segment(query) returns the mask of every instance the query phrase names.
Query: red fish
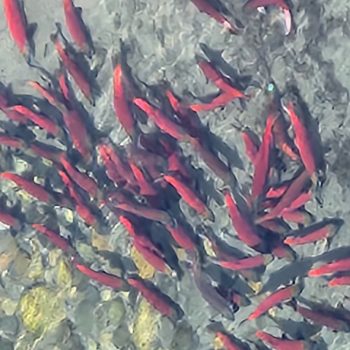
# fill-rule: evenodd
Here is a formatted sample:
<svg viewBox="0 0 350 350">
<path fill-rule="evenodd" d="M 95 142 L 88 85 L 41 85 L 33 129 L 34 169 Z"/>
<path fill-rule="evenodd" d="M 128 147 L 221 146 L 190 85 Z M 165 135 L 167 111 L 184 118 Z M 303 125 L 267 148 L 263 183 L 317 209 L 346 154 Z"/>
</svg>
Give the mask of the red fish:
<svg viewBox="0 0 350 350">
<path fill-rule="evenodd" d="M 66 73 L 64 68 L 61 63 L 59 70 L 57 72 L 57 76 L 58 84 L 62 94 L 63 98 L 65 102 L 70 101 L 71 95 L 70 89 L 68 84 L 67 79 Z"/>
<path fill-rule="evenodd" d="M 295 137 L 294 142 L 299 152 L 302 161 L 304 165 L 307 172 L 313 181 L 314 183 L 317 178 L 317 169 L 314 151 L 311 145 L 309 132 L 304 124 L 300 118 L 297 114 L 294 106 L 291 101 L 284 104 L 283 107 L 289 117 L 294 129 Z"/>
<path fill-rule="evenodd" d="M 157 310 L 164 316 L 171 318 L 170 319 L 177 320 L 183 317 L 183 312 L 179 306 L 172 300 L 168 296 L 164 294 L 154 285 L 150 282 L 144 280 L 140 278 L 133 277 L 129 277 L 127 280 L 128 284 L 137 289 L 148 302 Z"/>
<path fill-rule="evenodd" d="M 74 60 L 70 56 L 66 51 L 62 44 L 58 39 L 57 35 L 53 35 L 51 38 L 55 46 L 55 48 L 59 56 L 62 61 L 64 66 L 72 77 L 79 88 L 88 101 L 93 105 L 95 104 L 94 98 L 92 93 L 92 89 L 88 80 L 80 68 Z"/>
<path fill-rule="evenodd" d="M 76 190 L 73 182 L 65 172 L 59 170 L 59 174 L 63 182 L 67 188 L 70 195 L 74 201 L 75 203 L 75 209 L 78 214 L 88 226 L 93 226 L 97 223 L 97 219 L 91 210 L 84 202 L 82 198 L 78 192 Z"/>
<path fill-rule="evenodd" d="M 63 114 L 63 120 L 75 148 L 88 163 L 91 159 L 91 142 L 90 137 L 83 121 L 81 117 L 77 111 L 73 110 L 66 110 Z"/>
<path fill-rule="evenodd" d="M 21 222 L 16 217 L 11 214 L 0 209 L 0 222 L 8 226 L 17 230 L 19 230 L 21 227 Z"/>
<path fill-rule="evenodd" d="M 144 240 L 139 238 L 137 235 L 134 239 L 133 244 L 135 248 L 143 257 L 147 262 L 157 270 L 164 273 L 168 273 L 169 272 L 169 268 L 164 259 L 163 256 L 158 254 L 158 251 L 153 249 L 153 243 L 152 245 L 148 244 L 146 245 L 144 244 Z"/>
<path fill-rule="evenodd" d="M 117 185 L 123 181 L 123 177 L 119 173 L 117 168 L 111 159 L 106 148 L 104 144 L 101 144 L 97 146 L 97 148 L 98 152 L 106 169 L 106 173 L 109 179 Z"/>
<path fill-rule="evenodd" d="M 282 196 L 280 200 L 274 208 L 272 208 L 270 212 L 259 218 L 254 222 L 259 223 L 264 221 L 273 219 L 281 215 L 284 209 L 289 207 L 294 200 L 308 187 L 309 179 L 308 172 L 304 171 L 298 175 L 290 184 L 288 188 Z"/>
<path fill-rule="evenodd" d="M 285 259 L 288 261 L 294 261 L 295 259 L 295 254 L 293 250 L 287 245 L 283 244 L 283 242 L 277 242 L 272 248 L 271 253 L 273 256 L 281 259 Z"/>
<path fill-rule="evenodd" d="M 140 217 L 143 217 L 148 219 L 151 220 L 160 222 L 166 225 L 171 223 L 173 221 L 172 220 L 169 214 L 165 211 L 158 209 L 148 207 L 129 200 L 124 200 L 118 203 L 113 204 L 114 207 L 124 211 L 127 212 L 131 213 Z"/>
<path fill-rule="evenodd" d="M 193 4 L 197 7 L 200 12 L 203 12 L 214 19 L 219 23 L 224 26 L 224 28 L 228 29 L 230 33 L 234 34 L 238 34 L 239 30 L 236 25 L 232 23 L 222 14 L 215 8 L 206 0 L 191 0 Z"/>
<path fill-rule="evenodd" d="M 242 137 L 245 147 L 245 152 L 251 163 L 255 165 L 257 155 L 259 151 L 260 146 L 260 142 L 258 136 L 249 129 L 245 128 L 242 132 Z"/>
<path fill-rule="evenodd" d="M 72 38 L 77 45 L 80 49 L 80 50 L 86 54 L 90 54 L 92 50 L 90 48 L 89 44 L 89 40 L 86 34 L 86 28 L 84 28 L 80 16 L 79 18 L 78 9 L 74 5 L 73 0 L 63 0 L 63 4 L 65 16 L 66 24 L 68 28 L 70 34 Z"/>
<path fill-rule="evenodd" d="M 258 255 L 250 257 L 239 259 L 232 259 L 227 261 L 221 260 L 220 259 L 217 263 L 221 266 L 227 269 L 229 269 L 235 271 L 247 269 L 252 269 L 261 266 L 265 265 L 271 262 L 273 258 L 273 256 L 269 254 L 265 254 L 263 255 Z"/>
<path fill-rule="evenodd" d="M 242 350 L 242 347 L 241 347 L 234 343 L 232 339 L 228 335 L 223 332 L 216 332 L 216 336 L 223 344 L 225 350 Z"/>
<path fill-rule="evenodd" d="M 208 149 L 205 146 L 199 139 L 192 138 L 190 142 L 194 149 L 199 155 L 206 164 L 213 172 L 215 174 L 227 184 L 234 180 L 234 177 L 230 170 L 221 160 L 221 159 Z"/>
<path fill-rule="evenodd" d="M 114 91 L 113 102 L 114 100 L 114 109 L 117 117 L 123 127 L 129 136 L 133 138 L 135 131 L 135 121 L 132 115 L 130 107 L 127 98 L 123 79 L 125 79 L 124 75 L 123 77 L 122 65 L 118 63 L 114 69 L 113 77 Z"/>
<path fill-rule="evenodd" d="M 157 190 L 156 190 L 148 180 L 142 170 L 131 160 L 129 160 L 129 164 L 132 171 L 139 187 L 140 189 L 140 194 L 144 196 L 154 196 L 158 194 Z"/>
<path fill-rule="evenodd" d="M 338 272 L 347 271 L 350 269 L 350 258 L 344 258 L 333 262 L 322 265 L 320 267 L 312 269 L 309 271 L 308 276 L 313 277 L 321 276 Z"/>
<path fill-rule="evenodd" d="M 185 126 L 192 136 L 198 135 L 199 131 L 197 130 L 201 128 L 201 123 L 199 118 L 197 114 L 192 111 L 179 100 L 173 93 L 170 89 L 167 89 L 165 94 L 172 108 L 181 122 L 181 124 Z"/>
<path fill-rule="evenodd" d="M 167 170 L 170 172 L 176 172 L 178 173 L 185 178 L 190 178 L 190 175 L 188 170 L 184 164 L 182 159 L 180 159 L 180 156 L 178 151 L 174 151 L 176 152 L 172 152 L 167 158 L 168 165 Z"/>
<path fill-rule="evenodd" d="M 182 127 L 178 124 L 173 121 L 163 114 L 161 110 L 151 105 L 146 101 L 140 98 L 134 98 L 133 103 L 148 115 L 149 118 L 164 132 L 168 134 L 174 138 L 180 141 L 189 141 L 190 137 Z"/>
<path fill-rule="evenodd" d="M 60 161 L 62 165 L 66 172 L 70 177 L 77 185 L 83 189 L 90 195 L 94 198 L 98 199 L 99 200 L 100 199 L 102 195 L 95 180 L 94 180 L 88 175 L 87 174 L 80 171 L 73 166 L 69 161 L 66 155 L 62 154 Z"/>
<path fill-rule="evenodd" d="M 182 105 L 179 100 L 170 89 L 167 89 L 165 93 L 166 97 L 167 97 L 170 104 L 174 111 L 177 113 L 186 115 L 186 112 L 187 108 L 183 106 Z"/>
<path fill-rule="evenodd" d="M 182 226 L 177 223 L 175 225 L 171 224 L 166 225 L 167 230 L 178 245 L 182 248 L 189 251 L 193 251 L 196 249 L 196 245 L 190 237 L 186 232 L 183 226 Z"/>
<path fill-rule="evenodd" d="M 21 124 L 25 124 L 25 126 L 28 122 L 28 118 L 24 115 L 20 113 L 13 110 L 9 107 L 10 108 L 5 108 L 2 110 L 9 119 L 13 121 L 17 122 Z"/>
<path fill-rule="evenodd" d="M 289 227 L 280 220 L 278 220 L 274 219 L 276 220 L 271 220 L 265 221 L 259 224 L 261 226 L 273 232 L 282 234 L 286 232 L 287 231 Z"/>
<path fill-rule="evenodd" d="M 43 202 L 53 204 L 55 203 L 55 200 L 51 193 L 48 192 L 44 187 L 29 180 L 28 180 L 21 176 L 13 173 L 7 172 L 2 172 L 1 174 L 0 172 L 0 177 L 9 180 L 13 182 L 22 189 L 27 192 L 34 197 Z"/>
<path fill-rule="evenodd" d="M 97 271 L 93 270 L 85 265 L 79 263 L 74 260 L 73 261 L 74 267 L 86 276 L 102 284 L 103 285 L 119 290 L 126 290 L 127 285 L 126 284 L 124 280 L 117 276 L 112 274 L 107 273 L 103 271 Z"/>
<path fill-rule="evenodd" d="M 306 233 L 302 235 L 298 236 L 294 236 L 292 235 L 288 237 L 284 240 L 284 243 L 292 246 L 297 245 L 301 245 L 315 242 L 321 239 L 329 238 L 330 236 L 334 235 L 339 228 L 341 223 L 334 220 L 327 220 L 323 223 L 319 223 L 314 225 L 310 228 L 308 228 Z"/>
<path fill-rule="evenodd" d="M 140 147 L 140 145 L 134 144 L 129 143 L 126 147 L 127 154 L 127 158 L 132 160 L 132 164 L 133 163 L 143 172 L 148 182 L 149 181 L 157 179 L 161 176 L 161 171 L 164 167 L 166 162 L 165 157 L 154 153 Z"/>
<path fill-rule="evenodd" d="M 59 160 L 63 152 L 62 150 L 50 145 L 48 145 L 38 141 L 35 141 L 30 144 L 29 149 L 32 152 L 36 155 L 43 158 L 47 159 L 55 163 L 59 163 Z"/>
<path fill-rule="evenodd" d="M 124 162 L 121 156 L 118 151 L 111 146 L 106 144 L 103 145 L 104 151 L 105 152 L 107 156 L 108 155 L 121 177 L 131 185 L 137 185 L 137 182 L 130 167 L 128 163 Z"/>
<path fill-rule="evenodd" d="M 73 249 L 70 245 L 69 241 L 61 236 L 60 235 L 59 233 L 51 230 L 44 225 L 40 224 L 32 224 L 32 227 L 39 232 L 46 236 L 52 243 L 65 252 L 66 252 Z"/>
<path fill-rule="evenodd" d="M 333 278 L 328 282 L 328 286 L 332 287 L 339 286 L 350 285 L 350 276 L 348 275 L 344 276 L 342 276 Z"/>
<path fill-rule="evenodd" d="M 134 224 L 124 216 L 119 215 L 119 219 L 121 223 L 132 237 L 134 241 L 133 241 L 135 249 L 143 256 L 146 261 L 158 271 L 165 272 L 169 271 L 169 268 L 165 261 L 163 254 L 157 248 L 149 238 L 141 234 L 137 233 Z"/>
<path fill-rule="evenodd" d="M 312 218 L 311 214 L 304 210 L 291 210 L 287 211 L 283 211 L 281 215 L 281 218 L 285 221 L 297 224 L 306 225 L 310 224 L 312 222 Z"/>
<path fill-rule="evenodd" d="M 286 155 L 291 159 L 296 162 L 299 158 L 299 155 L 297 154 L 293 148 L 293 144 L 288 134 L 286 125 L 285 121 L 281 115 L 276 119 L 273 129 L 274 139 L 277 147 Z"/>
<path fill-rule="evenodd" d="M 12 38 L 23 55 L 28 55 L 28 42 L 26 24 L 26 20 L 25 16 L 20 7 L 18 0 L 3 0 L 3 6 L 4 12 L 8 27 L 10 33 Z"/>
<path fill-rule="evenodd" d="M 224 92 L 219 95 L 211 100 L 211 101 L 207 103 L 197 104 L 193 104 L 189 106 L 190 109 L 196 112 L 209 111 L 213 110 L 217 108 L 222 108 L 235 99 L 235 97 L 234 97 L 229 93 Z"/>
<path fill-rule="evenodd" d="M 254 225 L 247 219 L 244 216 L 240 211 L 237 205 L 228 190 L 224 190 L 224 195 L 226 204 L 228 208 L 232 223 L 240 240 L 249 246 L 254 247 L 260 245 L 262 242 L 261 238 L 260 238 Z"/>
<path fill-rule="evenodd" d="M 273 135 L 272 130 L 274 123 L 276 119 L 276 115 L 270 114 L 267 119 L 266 124 L 265 131 L 263 137 L 262 143 L 256 156 L 255 169 L 253 178 L 252 191 L 252 199 L 254 200 L 260 196 L 263 192 L 266 184 L 269 170 L 270 166 L 270 156 L 273 140 Z"/>
<path fill-rule="evenodd" d="M 312 321 L 316 324 L 322 325 L 334 330 L 339 331 L 348 331 L 349 327 L 348 323 L 343 320 L 336 317 L 333 314 L 326 311 L 316 311 L 303 307 L 298 304 L 297 304 L 295 308 L 298 313 L 299 313 L 305 318 Z"/>
<path fill-rule="evenodd" d="M 61 130 L 60 129 L 58 125 L 54 122 L 46 117 L 40 114 L 34 112 L 28 108 L 22 105 L 16 105 L 8 108 L 9 111 L 13 111 L 18 113 L 22 115 L 27 119 L 31 121 L 54 136 L 58 136 L 59 135 Z"/>
<path fill-rule="evenodd" d="M 275 187 L 270 187 L 268 191 L 266 192 L 265 197 L 269 199 L 279 198 L 285 193 L 288 188 L 288 184 L 282 184 L 282 185 Z"/>
<path fill-rule="evenodd" d="M 59 100 L 57 96 L 55 96 L 55 94 L 47 88 L 46 88 L 36 81 L 28 81 L 28 84 L 41 94 L 49 103 L 57 108 L 61 111 L 65 111 L 66 108 L 65 107 Z"/>
<path fill-rule="evenodd" d="M 205 272 L 200 265 L 199 258 L 198 255 L 193 257 L 192 262 L 192 275 L 196 286 L 200 292 L 204 300 L 214 309 L 227 319 L 232 320 L 234 319 L 234 313 L 237 307 L 236 305 L 232 305 L 231 300 L 229 300 L 221 294 L 216 286 L 214 286 L 210 277 Z"/>
<path fill-rule="evenodd" d="M 273 349 L 280 350 L 306 350 L 310 349 L 308 344 L 306 341 L 300 340 L 291 340 L 283 338 L 279 338 L 272 335 L 266 332 L 260 330 L 256 332 L 256 336 L 264 342 L 270 345 Z"/>
<path fill-rule="evenodd" d="M 296 284 L 295 285 L 291 285 L 287 287 L 282 288 L 264 298 L 257 307 L 255 311 L 249 315 L 248 320 L 253 320 L 259 317 L 265 313 L 273 307 L 293 298 L 301 292 L 301 286 Z"/>
<path fill-rule="evenodd" d="M 297 209 L 303 206 L 309 201 L 312 199 L 312 192 L 310 191 L 306 192 L 304 192 L 297 197 L 294 201 L 292 201 L 289 207 L 284 209 L 282 212 L 289 211 L 296 209 Z"/>
<path fill-rule="evenodd" d="M 184 201 L 191 207 L 199 214 L 212 221 L 214 220 L 214 216 L 212 212 L 206 205 L 194 192 L 194 191 L 183 182 L 177 178 L 173 176 L 169 175 L 164 175 L 163 178 L 165 181 L 175 188 L 175 189 Z"/>
<path fill-rule="evenodd" d="M 17 137 L 11 136 L 4 133 L 0 133 L 0 145 L 1 145 L 17 149 L 24 149 L 26 146 L 26 142 L 23 140 Z"/>
<path fill-rule="evenodd" d="M 148 248 L 153 249 L 158 253 L 156 254 L 162 255 L 162 254 L 159 249 L 155 247 L 152 241 L 145 235 L 136 230 L 137 228 L 135 224 L 129 219 L 127 217 L 118 214 L 118 217 L 120 222 L 131 236 L 133 239 L 137 239 L 139 243 Z"/>
<path fill-rule="evenodd" d="M 241 98 L 247 98 L 247 96 L 241 91 L 233 87 L 221 73 L 216 70 L 211 64 L 211 63 L 202 58 L 198 57 L 196 59 L 198 65 L 208 80 L 212 81 L 217 87 L 225 93 L 229 95 L 231 95 L 232 99 Z M 222 95 L 226 97 L 227 99 L 227 95 Z"/>
</svg>

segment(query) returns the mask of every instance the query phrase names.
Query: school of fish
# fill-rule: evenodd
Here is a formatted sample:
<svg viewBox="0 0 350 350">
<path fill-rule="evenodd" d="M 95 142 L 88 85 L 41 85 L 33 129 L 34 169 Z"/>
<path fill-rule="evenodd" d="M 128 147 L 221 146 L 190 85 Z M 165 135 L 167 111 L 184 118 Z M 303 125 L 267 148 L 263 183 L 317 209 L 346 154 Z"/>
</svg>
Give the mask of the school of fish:
<svg viewBox="0 0 350 350">
<path fill-rule="evenodd" d="M 48 179 L 37 180 L 37 174 L 19 174 L 10 169 L 1 169 L 0 182 L 10 182 L 27 193 L 35 200 L 53 208 L 70 208 L 86 226 L 109 233 L 113 219 L 121 224 L 130 243 L 159 274 L 172 274 L 174 284 L 179 283 L 187 268 L 203 298 L 218 316 L 233 321 L 237 312 L 256 305 L 243 323 L 262 317 L 271 317 L 279 324 L 271 311 L 275 307 L 290 308 L 307 322 L 339 331 L 350 331 L 350 316 L 344 311 L 312 303 L 300 297 L 304 287 L 303 279 L 325 276 L 329 287 L 350 285 L 350 257 L 315 264 L 309 271 L 272 291 L 254 292 L 252 286 L 260 281 L 267 266 L 277 259 L 298 261 L 296 246 L 331 240 L 343 223 L 342 218 L 325 218 L 318 221 L 306 208 L 308 202 L 318 200 L 326 177 L 326 165 L 317 130 L 297 88 L 280 93 L 275 86 L 273 93 L 267 94 L 268 107 L 263 118 L 265 126 L 261 136 L 246 126 L 236 126 L 245 147 L 245 157 L 250 163 L 250 188 L 239 185 L 228 156 L 212 142 L 213 135 L 201 121 L 202 113 L 223 108 L 234 100 L 254 104 L 254 96 L 240 87 L 203 53 L 193 59 L 209 83 L 217 87 L 219 93 L 209 101 L 191 102 L 175 95 L 169 82 L 160 82 L 158 86 L 148 86 L 135 79 L 127 62 L 128 42 L 120 42 L 119 54 L 112 58 L 111 75 L 113 90 L 110 105 L 114 110 L 116 119 L 128 136 L 128 143 L 119 146 L 109 136 L 96 130 L 88 116 L 82 112 L 84 103 L 99 104 L 99 92 L 92 75 L 82 66 L 77 58 L 83 56 L 87 62 L 97 53 L 89 30 L 83 23 L 84 13 L 77 8 L 72 0 L 61 0 L 66 23 L 57 25 L 57 31 L 49 37 L 56 52 L 60 67 L 51 75 L 41 68 L 33 54 L 33 41 L 29 34 L 25 8 L 20 0 L 3 0 L 3 9 L 7 22 L 8 32 L 27 64 L 43 73 L 44 81 L 28 81 L 28 85 L 40 96 L 30 104 L 16 97 L 16 92 L 4 87 L 0 92 L 1 126 L 0 141 L 1 149 L 48 160 L 58 182 L 54 184 Z M 63 237 L 59 230 L 59 222 L 32 222 L 4 203 L 0 204 L 0 221 L 19 234 L 23 226 L 31 226 L 38 234 L 46 237 L 48 246 L 52 244 L 62 250 L 73 267 L 89 279 L 118 291 L 135 290 L 161 314 L 176 323 L 187 316 L 180 304 L 173 300 L 152 281 L 141 278 L 136 269 L 124 269 L 120 275 L 92 269 L 75 250 L 75 236 Z M 317 349 L 317 337 L 296 339 L 286 335 L 282 328 L 279 338 L 260 329 L 248 339 L 238 339 L 219 322 L 208 321 L 208 329 L 221 343 L 223 349 L 249 349 L 263 343 L 276 350 Z M 185 155 L 185 148 L 192 150 L 205 164 L 211 178 L 220 179 L 221 187 L 215 189 L 232 223 L 228 235 L 235 238 L 250 254 L 244 252 L 211 228 L 216 215 L 210 204 L 212 199 L 202 186 L 198 171 Z M 221 7 L 214 6 L 210 0 L 190 0 L 191 4 L 234 35 L 239 35 L 243 26 Z M 285 36 L 293 30 L 292 9 L 285 0 L 248 0 L 244 7 L 245 12 L 274 6 L 283 13 Z M 37 130 L 58 141 L 62 147 L 57 148 L 37 138 Z M 249 287 L 250 292 L 242 292 L 236 285 L 237 279 Z M 196 218 L 197 226 L 190 225 L 185 212 Z M 74 88 L 80 90 L 84 100 L 77 100 Z M 63 25 L 69 34 L 68 38 L 62 34 Z M 179 251 L 185 252 L 185 260 L 179 258 Z M 45 111 L 45 105 L 57 113 Z M 216 280 L 219 271 L 222 278 Z"/>
</svg>

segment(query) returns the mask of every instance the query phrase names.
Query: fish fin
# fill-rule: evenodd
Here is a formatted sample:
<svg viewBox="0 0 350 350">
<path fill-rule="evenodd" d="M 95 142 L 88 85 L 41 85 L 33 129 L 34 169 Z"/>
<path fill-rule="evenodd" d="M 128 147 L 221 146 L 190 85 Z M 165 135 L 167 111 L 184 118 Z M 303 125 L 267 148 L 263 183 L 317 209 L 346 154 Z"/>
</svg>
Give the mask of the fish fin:
<svg viewBox="0 0 350 350">
<path fill-rule="evenodd" d="M 95 49 L 95 47 L 93 47 L 90 51 L 91 57 L 87 56 L 91 59 L 95 54 L 94 60 L 92 61 L 93 63 L 91 66 L 91 73 L 94 78 L 96 78 L 101 69 L 104 65 L 106 61 L 107 51 L 106 49 L 102 48 Z M 98 58 L 98 60 L 95 59 Z M 114 64 L 113 67 L 115 67 Z M 113 59 L 112 62 L 113 64 Z"/>
<path fill-rule="evenodd" d="M 293 310 L 296 310 L 297 306 L 297 302 L 295 298 L 290 299 L 292 300 L 286 302 L 285 304 L 293 308 Z"/>
<path fill-rule="evenodd" d="M 248 319 L 245 319 L 241 321 L 238 325 L 238 327 L 240 327 L 248 321 Z"/>
<path fill-rule="evenodd" d="M 11 227 L 10 226 L 9 231 L 12 237 L 15 237 L 19 231 L 19 230 L 13 227 Z"/>
<path fill-rule="evenodd" d="M 212 57 L 215 56 L 221 57 L 223 55 L 224 49 L 216 50 L 210 48 L 204 43 L 199 43 L 200 48 L 205 55 L 211 60 L 212 60 Z"/>
<path fill-rule="evenodd" d="M 55 22 L 55 24 L 57 31 L 56 33 L 61 35 L 63 38 L 62 24 L 59 22 Z"/>
<path fill-rule="evenodd" d="M 209 332 L 214 332 L 223 331 L 224 329 L 224 327 L 222 323 L 218 321 L 211 321 L 211 323 L 210 324 L 206 326 L 206 330 L 211 331 Z"/>
<path fill-rule="evenodd" d="M 28 38 L 32 40 L 36 31 L 38 27 L 38 24 L 36 23 L 32 23 L 28 25 L 26 29 L 26 32 L 28 36 Z"/>
</svg>

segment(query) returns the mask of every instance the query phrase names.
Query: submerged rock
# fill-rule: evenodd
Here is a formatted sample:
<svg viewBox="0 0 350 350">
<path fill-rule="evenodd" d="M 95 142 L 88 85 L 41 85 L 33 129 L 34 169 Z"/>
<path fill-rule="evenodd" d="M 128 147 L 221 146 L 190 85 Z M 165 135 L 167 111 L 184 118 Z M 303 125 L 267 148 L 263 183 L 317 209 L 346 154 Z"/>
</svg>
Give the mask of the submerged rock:
<svg viewBox="0 0 350 350">
<path fill-rule="evenodd" d="M 146 300 L 142 299 L 138 306 L 138 311 L 133 327 L 132 338 L 137 349 L 140 350 L 151 350 L 155 349 L 155 344 L 157 336 L 158 324 L 160 318 L 159 314 L 154 309 Z"/>
<path fill-rule="evenodd" d="M 65 318 L 65 311 L 63 302 L 56 292 L 43 286 L 39 286 L 31 289 L 22 295 L 19 304 L 19 312 L 25 328 L 30 331 L 39 334 L 44 333 L 47 329 L 51 328 L 56 324 L 57 324 Z"/>
<path fill-rule="evenodd" d="M 170 346 L 170 350 L 189 350 L 194 348 L 193 331 L 191 326 L 187 324 L 180 324 L 176 330 Z"/>
</svg>

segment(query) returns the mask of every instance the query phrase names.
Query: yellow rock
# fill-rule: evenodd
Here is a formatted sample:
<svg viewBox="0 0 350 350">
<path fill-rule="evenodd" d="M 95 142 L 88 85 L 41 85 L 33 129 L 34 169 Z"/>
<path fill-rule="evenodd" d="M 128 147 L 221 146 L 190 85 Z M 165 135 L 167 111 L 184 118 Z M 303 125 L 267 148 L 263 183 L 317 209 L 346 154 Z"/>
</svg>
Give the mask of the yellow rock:
<svg viewBox="0 0 350 350">
<path fill-rule="evenodd" d="M 220 350 L 224 348 L 224 345 L 222 341 L 219 337 L 216 337 L 215 336 L 213 345 L 215 350 Z"/>
<path fill-rule="evenodd" d="M 204 245 L 204 248 L 207 254 L 208 255 L 212 257 L 216 257 L 216 255 L 213 248 L 212 243 L 210 241 L 207 237 L 204 237 L 203 241 Z"/>
<path fill-rule="evenodd" d="M 113 321 L 115 325 L 119 325 L 122 320 L 124 319 L 126 311 L 125 308 L 125 306 L 122 299 L 120 298 L 118 298 L 114 300 L 109 302 L 107 305 L 108 305 L 108 317 L 113 320 Z"/>
<path fill-rule="evenodd" d="M 145 299 L 141 299 L 141 301 L 139 304 L 139 309 L 135 320 L 133 325 L 132 338 L 137 349 L 140 350 L 153 350 L 157 334 L 157 326 L 160 316 L 153 308 Z"/>
<path fill-rule="evenodd" d="M 60 256 L 62 255 L 60 250 L 58 249 L 51 249 L 49 252 L 48 257 L 48 261 L 50 266 L 54 267 L 55 265 L 56 267 Z"/>
<path fill-rule="evenodd" d="M 33 180 L 34 180 L 34 182 L 40 185 L 44 186 L 45 182 L 44 179 L 39 177 L 35 176 Z"/>
<path fill-rule="evenodd" d="M 153 277 L 155 273 L 155 270 L 143 257 L 133 246 L 131 249 L 131 254 L 130 254 L 133 260 L 139 271 L 139 275 L 143 278 L 145 279 L 149 279 Z"/>
<path fill-rule="evenodd" d="M 74 215 L 73 211 L 69 209 L 65 209 L 64 214 L 64 216 L 66 220 L 68 223 L 72 223 L 74 219 Z"/>
<path fill-rule="evenodd" d="M 105 331 L 106 332 L 102 332 L 100 336 L 99 341 L 102 350 L 105 349 L 111 349 L 111 346 L 113 346 L 113 333 Z"/>
<path fill-rule="evenodd" d="M 100 294 L 101 296 L 102 301 L 107 301 L 111 299 L 112 295 L 112 291 L 109 289 L 104 289 L 106 290 L 102 290 Z"/>
<path fill-rule="evenodd" d="M 26 204 L 32 201 L 33 199 L 33 197 L 25 191 L 23 190 L 19 190 L 17 193 L 18 196 L 24 204 Z"/>
<path fill-rule="evenodd" d="M 2 253 L 0 256 L 0 273 L 6 270 L 11 262 L 15 259 L 18 253 L 18 249 L 16 240 L 9 234 L 11 233 L 2 233 L 2 245 L 1 247 Z"/>
<path fill-rule="evenodd" d="M 258 294 L 261 290 L 263 286 L 261 282 L 259 281 L 257 282 L 249 281 L 248 286 L 249 284 L 249 287 L 253 290 L 255 294 Z"/>
<path fill-rule="evenodd" d="M 77 242 L 76 244 L 76 248 L 80 256 L 84 258 L 85 260 L 90 261 L 97 258 L 95 254 L 94 249 L 90 244 L 88 244 L 81 242 Z"/>
<path fill-rule="evenodd" d="M 18 306 L 18 301 L 15 301 L 10 299 L 6 299 L 2 301 L 1 308 L 7 316 L 11 316 L 16 312 L 17 304 Z"/>
<path fill-rule="evenodd" d="M 16 256 L 15 252 L 6 252 L 0 255 L 0 272 L 5 271 L 9 268 L 8 267 L 15 257 Z"/>
<path fill-rule="evenodd" d="M 275 317 L 277 312 L 277 308 L 275 307 L 272 308 L 268 310 L 268 314 L 273 317 Z"/>
<path fill-rule="evenodd" d="M 78 291 L 77 287 L 73 287 L 68 291 L 67 296 L 72 299 L 76 298 L 78 295 Z"/>
<path fill-rule="evenodd" d="M 59 262 L 57 269 L 57 282 L 59 286 L 66 288 L 70 288 L 72 284 L 72 278 L 71 271 L 64 259 L 61 259 Z"/>
<path fill-rule="evenodd" d="M 54 164 L 53 163 L 52 161 L 48 159 L 42 158 L 42 163 L 47 166 L 50 167 Z"/>
<path fill-rule="evenodd" d="M 179 260 L 181 261 L 185 261 L 187 257 L 186 251 L 183 249 L 179 248 L 176 250 L 176 254 Z"/>
<path fill-rule="evenodd" d="M 113 249 L 110 245 L 109 240 L 109 236 L 106 236 L 98 234 L 95 229 L 92 228 L 91 243 L 93 247 L 100 251 L 102 250 L 107 251 L 113 251 Z"/>
<path fill-rule="evenodd" d="M 93 339 L 89 338 L 87 342 L 88 344 L 87 343 L 88 350 L 97 350 L 97 344 Z"/>
<path fill-rule="evenodd" d="M 16 159 L 15 167 L 16 173 L 23 173 L 28 170 L 29 167 L 27 162 L 21 159 L 16 158 L 18 159 Z"/>
<path fill-rule="evenodd" d="M 31 258 L 27 253 L 20 249 L 17 254 L 15 259 L 13 262 L 12 267 L 14 272 L 16 273 L 17 277 L 20 277 L 27 274 L 28 273 L 28 269 L 31 263 Z"/>
<path fill-rule="evenodd" d="M 47 330 L 52 328 L 65 318 L 65 313 L 63 301 L 56 292 L 43 286 L 38 286 L 23 294 L 19 302 L 19 312 L 25 328 L 30 331 L 38 334 L 42 334 Z"/>
</svg>

